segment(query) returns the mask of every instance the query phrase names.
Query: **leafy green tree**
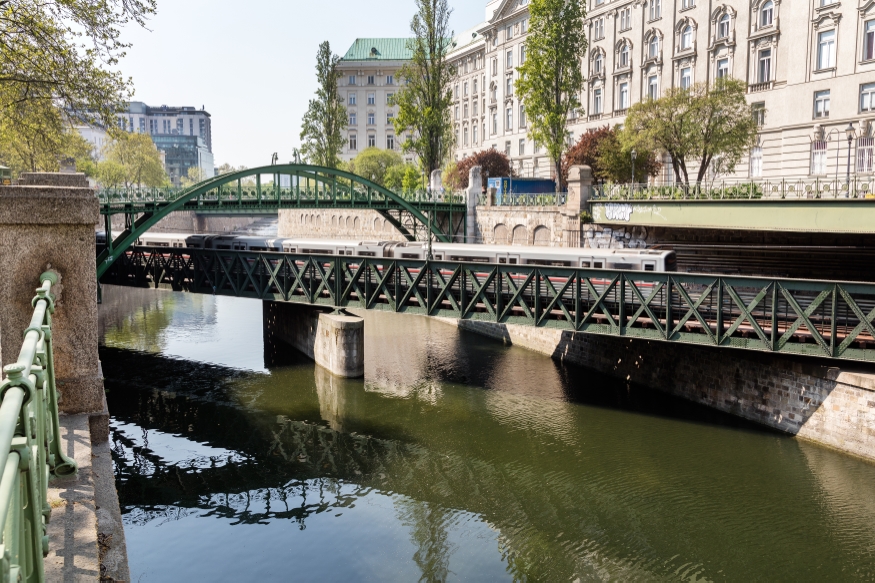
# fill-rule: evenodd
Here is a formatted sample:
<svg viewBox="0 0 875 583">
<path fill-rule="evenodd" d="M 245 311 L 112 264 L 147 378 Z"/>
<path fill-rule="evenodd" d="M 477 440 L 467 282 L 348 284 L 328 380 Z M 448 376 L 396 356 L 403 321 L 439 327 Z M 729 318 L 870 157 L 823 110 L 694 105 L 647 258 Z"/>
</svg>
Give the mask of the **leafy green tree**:
<svg viewBox="0 0 875 583">
<path fill-rule="evenodd" d="M 665 151 L 670 155 L 675 174 L 688 186 L 690 182 L 688 165 L 698 161 L 696 184 L 700 185 L 707 175 L 708 169 L 715 160 L 719 159 L 721 169 L 729 173 L 756 142 L 757 125 L 745 97 L 746 87 L 743 82 L 731 78 L 718 80 L 712 87 L 699 83 L 686 90 L 675 88 L 669 89 L 661 99 L 641 101 L 630 108 L 620 139 L 624 147 Z"/>
<path fill-rule="evenodd" d="M 396 167 L 400 168 L 404 166 L 400 154 L 390 150 L 384 150 L 373 147 L 364 150 L 351 160 L 348 166 L 348 171 L 352 173 L 372 181 L 382 186 L 386 186 L 386 178 L 390 170 Z"/>
<path fill-rule="evenodd" d="M 409 192 L 426 190 L 423 182 L 421 169 L 417 165 L 410 163 L 403 164 L 390 167 L 387 171 L 384 185 L 391 190 Z"/>
<path fill-rule="evenodd" d="M 111 127 L 119 107 L 131 95 L 132 83 L 115 70 L 119 58 L 130 45 L 121 40 L 121 30 L 132 23 L 143 26 L 147 18 L 155 12 L 155 0 L 48 0 L 37 2 L 30 0 L 7 0 L 0 5 L 0 115 L 7 115 L 11 109 L 24 103 L 41 102 L 44 106 L 55 105 L 75 120 L 92 125 Z"/>
<path fill-rule="evenodd" d="M 633 166 L 631 152 L 633 148 L 621 142 L 615 129 L 610 129 L 599 143 L 596 149 L 596 156 L 599 179 L 616 183 L 629 183 L 632 179 Z M 662 166 L 654 150 L 636 150 L 636 159 L 634 165 L 634 183 L 645 183 L 649 176 L 657 176 Z"/>
<path fill-rule="evenodd" d="M 529 6 L 530 16 L 529 36 L 526 41 L 526 60 L 518 69 L 519 77 L 515 85 L 517 94 L 524 105 L 529 122 L 529 138 L 544 146 L 554 166 L 557 191 L 560 187 L 561 161 L 568 137 L 567 122 L 570 113 L 581 108 L 579 96 L 583 88 L 583 78 L 581 64 L 587 44 L 584 32 L 584 3 L 579 0 L 532 0 Z"/>
<path fill-rule="evenodd" d="M 398 112 L 393 124 L 396 134 L 406 136 L 402 146 L 405 152 L 414 152 L 426 173 L 440 168 L 452 150 L 454 137 L 450 113 L 452 98 L 450 84 L 454 72 L 446 57 L 452 42 L 452 33 L 449 28 L 449 18 L 451 11 L 446 0 L 414 0 L 418 10 L 411 22 L 413 37 L 407 42 L 412 54 L 410 60 L 402 67 L 399 76 L 404 83 L 394 97 Z"/>
<path fill-rule="evenodd" d="M 101 182 L 106 185 L 123 185 L 128 188 L 145 186 L 150 187 L 165 186 L 170 183 L 162 163 L 160 153 L 148 134 L 119 132 L 106 148 L 105 159 L 98 166 L 98 176 Z"/>
<path fill-rule="evenodd" d="M 301 151 L 305 158 L 314 165 L 336 168 L 340 162 L 339 157 L 343 143 L 342 130 L 346 123 L 346 111 L 342 98 L 338 92 L 338 81 L 341 74 L 337 67 L 340 57 L 332 53 L 329 42 L 325 40 L 319 47 L 316 66 L 318 86 L 315 99 L 310 100 L 308 110 L 304 115 L 300 137 L 302 142 Z"/>
<path fill-rule="evenodd" d="M 188 169 L 186 175 L 180 178 L 180 184 L 183 188 L 187 188 L 203 181 L 209 178 L 206 174 L 200 167 L 195 166 Z"/>
</svg>

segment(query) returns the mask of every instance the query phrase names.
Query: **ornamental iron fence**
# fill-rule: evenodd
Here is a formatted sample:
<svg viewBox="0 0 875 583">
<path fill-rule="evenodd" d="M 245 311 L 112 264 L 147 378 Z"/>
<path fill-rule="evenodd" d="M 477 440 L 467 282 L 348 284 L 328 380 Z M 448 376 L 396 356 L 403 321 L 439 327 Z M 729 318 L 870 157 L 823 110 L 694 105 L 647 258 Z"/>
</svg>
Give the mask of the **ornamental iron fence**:
<svg viewBox="0 0 875 583">
<path fill-rule="evenodd" d="M 850 181 L 843 179 L 832 179 L 820 177 L 804 178 L 716 180 L 697 185 L 672 184 L 668 185 L 632 184 L 621 184 L 609 183 L 594 187 L 593 200 L 713 200 L 838 199 L 875 199 L 875 177 L 852 177 Z"/>
</svg>

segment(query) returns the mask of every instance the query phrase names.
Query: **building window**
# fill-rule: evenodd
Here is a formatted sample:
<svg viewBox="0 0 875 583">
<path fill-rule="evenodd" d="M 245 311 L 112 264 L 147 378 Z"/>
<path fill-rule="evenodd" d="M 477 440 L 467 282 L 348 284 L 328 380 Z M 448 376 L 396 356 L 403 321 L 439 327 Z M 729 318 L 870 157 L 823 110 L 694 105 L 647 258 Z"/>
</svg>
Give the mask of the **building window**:
<svg viewBox="0 0 875 583">
<path fill-rule="evenodd" d="M 811 175 L 825 175 L 827 171 L 827 141 L 818 140 L 811 143 Z"/>
<path fill-rule="evenodd" d="M 466 97 L 469 95 L 468 90 L 469 86 L 467 81 L 463 85 L 463 96 Z"/>
<path fill-rule="evenodd" d="M 663 179 L 664 184 L 671 185 L 669 184 L 674 184 L 675 180 L 674 175 L 674 169 L 670 155 L 665 155 L 663 159 L 663 166 L 664 170 Z"/>
<path fill-rule="evenodd" d="M 873 149 L 875 149 L 875 138 L 871 137 L 862 137 L 857 139 L 857 173 L 873 173 Z"/>
<path fill-rule="evenodd" d="M 694 0 L 682 0 L 682 9 L 684 9 L 693 8 L 695 5 Z"/>
<path fill-rule="evenodd" d="M 520 53 L 520 65 L 524 64 L 526 60 L 526 45 L 522 44 L 519 49 Z"/>
<path fill-rule="evenodd" d="M 513 52 L 514 51 L 510 50 L 506 52 L 506 69 L 510 71 L 513 67 Z"/>
<path fill-rule="evenodd" d="M 719 79 L 725 78 L 729 76 L 729 58 L 722 58 L 717 61 L 716 73 L 716 77 Z"/>
<path fill-rule="evenodd" d="M 354 133 L 349 136 L 349 148 L 352 152 L 353 151 L 357 150 L 357 137 Z"/>
<path fill-rule="evenodd" d="M 394 76 L 392 75 L 387 75 L 386 78 L 386 85 L 390 85 L 388 86 L 394 85 Z"/>
<path fill-rule="evenodd" d="M 469 116 L 469 106 L 468 102 L 465 102 L 463 106 L 463 118 L 468 118 Z"/>
<path fill-rule="evenodd" d="M 497 60 L 496 58 L 492 58 L 491 62 L 492 76 L 496 76 L 497 74 Z"/>
<path fill-rule="evenodd" d="M 392 112 L 387 112 L 386 117 L 386 121 L 387 125 L 389 125 L 393 124 L 394 118 L 394 113 Z"/>
<path fill-rule="evenodd" d="M 492 132 L 491 130 L 492 136 L 496 134 L 498 130 L 498 124 L 497 120 L 498 120 L 497 112 L 493 112 L 492 119 Z"/>
<path fill-rule="evenodd" d="M 508 157 L 512 156 L 511 155 L 511 142 L 506 140 L 505 145 L 505 155 Z"/>
<path fill-rule="evenodd" d="M 466 148 L 468 145 L 468 135 L 469 130 L 466 126 L 463 130 L 463 144 Z"/>
<path fill-rule="evenodd" d="M 593 64 L 593 69 L 595 74 L 601 74 L 603 69 L 603 57 L 601 53 L 597 53 L 594 59 Z"/>
<path fill-rule="evenodd" d="M 764 126 L 765 122 L 765 102 L 756 102 L 751 105 L 753 118 L 758 127 Z"/>
<path fill-rule="evenodd" d="M 505 131 L 509 131 L 513 129 L 513 109 L 509 107 L 506 110 L 506 120 Z"/>
<path fill-rule="evenodd" d="M 374 147 L 376 147 L 376 135 L 374 134 L 369 134 L 368 137 L 368 146 L 369 148 Z"/>
<path fill-rule="evenodd" d="M 526 140 L 525 139 L 521 139 L 519 140 L 518 149 L 518 155 L 520 156 L 524 156 L 525 154 L 525 144 Z"/>
<path fill-rule="evenodd" d="M 367 75 L 367 84 L 370 85 L 374 85 L 375 83 L 375 78 L 373 75 L 369 75 L 368 77 Z"/>
<path fill-rule="evenodd" d="M 527 124 L 527 121 L 525 112 L 525 108 L 523 104 L 519 104 L 519 122 L 520 128 L 525 128 Z"/>
<path fill-rule="evenodd" d="M 602 113 L 602 88 L 598 88 L 593 91 L 593 95 L 592 112 L 597 115 Z"/>
<path fill-rule="evenodd" d="M 513 26 L 507 26 L 505 31 L 505 35 L 507 41 L 513 38 Z"/>
<path fill-rule="evenodd" d="M 829 117 L 830 105 L 830 90 L 825 90 L 821 91 L 814 92 L 814 118 L 824 118 Z"/>
<path fill-rule="evenodd" d="M 479 100 L 475 98 L 472 103 L 473 109 L 473 116 L 478 116 L 478 108 Z"/>
<path fill-rule="evenodd" d="M 650 0 L 649 13 L 649 20 L 655 20 L 661 18 L 661 0 Z"/>
<path fill-rule="evenodd" d="M 353 126 L 357 125 L 357 117 L 356 112 L 350 112 L 349 115 L 349 126 Z"/>
<path fill-rule="evenodd" d="M 861 86 L 860 97 L 860 107 L 861 111 L 875 111 L 875 83 L 870 83 Z"/>
<path fill-rule="evenodd" d="M 372 111 L 367 114 L 367 124 L 370 125 L 375 125 L 375 115 Z"/>
<path fill-rule="evenodd" d="M 506 82 L 506 91 L 505 96 L 511 96 L 513 93 L 513 81 L 512 77 L 507 77 Z"/>
<path fill-rule="evenodd" d="M 619 83 L 618 100 L 618 110 L 626 110 L 629 106 L 629 85 L 627 82 Z"/>
<path fill-rule="evenodd" d="M 473 93 L 476 95 L 478 92 L 478 80 L 475 78 L 473 81 Z"/>
<path fill-rule="evenodd" d="M 835 67 L 835 29 L 818 33 L 817 67 L 819 71 Z"/>
<path fill-rule="evenodd" d="M 367 96 L 367 104 L 370 105 L 375 105 L 376 101 L 375 93 L 368 93 Z"/>
<path fill-rule="evenodd" d="M 604 38 L 604 18 L 598 18 L 593 21 L 594 30 L 593 37 L 596 41 Z"/>
<path fill-rule="evenodd" d="M 459 92 L 459 86 L 457 83 L 454 87 L 454 96 L 457 100 L 458 99 L 460 95 Z"/>
<path fill-rule="evenodd" d="M 651 38 L 648 45 L 648 54 L 649 58 L 657 58 L 659 51 L 659 39 L 658 34 L 654 33 Z"/>
<path fill-rule="evenodd" d="M 528 19 L 523 19 L 520 24 L 521 28 L 521 34 L 526 34 L 528 31 Z M 528 4 L 528 0 L 521 0 L 520 4 L 522 5 L 526 5 Z"/>
<path fill-rule="evenodd" d="M 762 177 L 762 147 L 757 146 L 751 149 L 749 168 L 749 173 L 750 177 Z"/>
<path fill-rule="evenodd" d="M 621 48 L 619 62 L 619 67 L 622 68 L 628 67 L 630 63 L 630 49 L 628 43 Z"/>
<path fill-rule="evenodd" d="M 356 86 L 356 76 L 354 75 L 350 75 L 348 79 L 348 85 L 354 86 L 355 84 Z"/>
<path fill-rule="evenodd" d="M 632 8 L 628 7 L 620 10 L 620 31 L 624 31 L 631 28 L 631 9 Z"/>
<path fill-rule="evenodd" d="M 760 27 L 766 27 L 772 25 L 773 21 L 774 4 L 773 4 L 772 0 L 769 0 L 763 4 L 760 13 Z"/>
<path fill-rule="evenodd" d="M 454 109 L 454 120 L 458 121 L 459 119 L 459 106 L 455 106 Z"/>
<path fill-rule="evenodd" d="M 680 72 L 680 88 L 684 90 L 689 89 L 692 84 L 692 67 L 683 67 Z"/>
<path fill-rule="evenodd" d="M 717 38 L 722 39 L 728 38 L 729 34 L 730 24 L 730 17 L 728 14 L 724 14 L 719 20 L 717 30 Z"/>
<path fill-rule="evenodd" d="M 355 92 L 350 92 L 348 95 L 348 104 L 353 106 L 356 105 L 357 98 Z"/>
<path fill-rule="evenodd" d="M 472 139 L 473 145 L 477 145 L 478 143 L 478 128 L 475 124 L 472 129 Z"/>
<path fill-rule="evenodd" d="M 388 135 L 386 139 L 386 148 L 389 150 L 395 150 L 395 140 L 394 135 Z"/>
<path fill-rule="evenodd" d="M 391 106 L 394 105 L 394 93 L 387 93 L 386 96 L 386 104 Z"/>
<path fill-rule="evenodd" d="M 771 49 L 767 49 L 759 51 L 758 80 L 761 84 L 771 80 L 771 56 L 772 52 Z"/>
<path fill-rule="evenodd" d="M 647 90 L 647 94 L 650 99 L 657 99 L 659 96 L 658 83 L 658 79 L 656 75 L 651 75 L 648 77 Z"/>
<path fill-rule="evenodd" d="M 683 29 L 681 36 L 681 50 L 684 50 L 692 48 L 693 31 L 692 26 L 688 25 Z"/>
<path fill-rule="evenodd" d="M 870 60 L 875 59 L 875 20 L 870 20 L 864 23 L 864 51 L 863 60 Z"/>
</svg>

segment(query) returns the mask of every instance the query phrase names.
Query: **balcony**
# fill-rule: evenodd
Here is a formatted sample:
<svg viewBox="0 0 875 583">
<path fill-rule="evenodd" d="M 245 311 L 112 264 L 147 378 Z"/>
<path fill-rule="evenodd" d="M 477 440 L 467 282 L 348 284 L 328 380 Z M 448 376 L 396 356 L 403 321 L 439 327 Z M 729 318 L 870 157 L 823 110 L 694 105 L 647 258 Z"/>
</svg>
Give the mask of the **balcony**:
<svg viewBox="0 0 875 583">
<path fill-rule="evenodd" d="M 623 108 L 619 109 L 615 109 L 614 111 L 614 115 L 617 116 L 624 116 L 628 113 L 628 108 Z"/>
<path fill-rule="evenodd" d="M 769 81 L 765 82 L 757 83 L 749 85 L 748 93 L 756 93 L 770 90 L 774 88 L 774 81 Z"/>
<path fill-rule="evenodd" d="M 596 121 L 601 119 L 603 115 L 602 113 L 596 113 L 588 115 L 588 121 Z"/>
</svg>

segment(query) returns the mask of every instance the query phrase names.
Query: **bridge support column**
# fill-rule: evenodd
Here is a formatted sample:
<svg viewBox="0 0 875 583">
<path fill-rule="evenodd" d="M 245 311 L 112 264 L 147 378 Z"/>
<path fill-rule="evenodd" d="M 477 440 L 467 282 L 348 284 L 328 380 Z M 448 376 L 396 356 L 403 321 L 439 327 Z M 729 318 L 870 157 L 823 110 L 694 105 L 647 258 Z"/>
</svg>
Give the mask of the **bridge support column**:
<svg viewBox="0 0 875 583">
<path fill-rule="evenodd" d="M 265 350 L 283 350 L 276 345 L 277 340 L 283 342 L 303 353 L 333 374 L 341 377 L 356 378 L 364 375 L 364 319 L 345 313 L 338 313 L 315 306 L 283 302 L 263 301 L 263 308 L 265 343 Z"/>
<path fill-rule="evenodd" d="M 482 190 L 482 178 L 480 166 L 474 166 L 469 171 L 469 185 L 467 193 L 467 214 L 465 240 L 466 243 L 473 243 L 482 242 L 482 238 L 478 236 L 477 220 L 477 203 Z"/>
<path fill-rule="evenodd" d="M 582 247 L 581 232 L 581 219 L 584 212 L 590 213 L 590 206 L 589 202 L 592 196 L 593 173 L 590 166 L 582 165 L 576 165 L 569 168 L 568 181 L 568 189 L 566 202 L 562 212 L 565 217 L 566 226 L 563 233 L 563 247 Z"/>
<path fill-rule="evenodd" d="M 108 416 L 98 354 L 97 286 L 95 268 L 95 227 L 100 219 L 97 199 L 83 174 L 23 174 L 17 186 L 0 186 L 0 361 L 4 366 L 17 360 L 24 332 L 28 328 L 32 312 L 31 301 L 41 273 L 49 269 L 58 273 L 61 282 L 51 290 L 56 294 L 56 311 L 53 317 L 54 362 L 58 388 L 61 394 L 59 408 L 62 413 L 73 414 L 88 413 L 91 420 L 92 439 L 104 442 L 108 437 Z"/>
</svg>

